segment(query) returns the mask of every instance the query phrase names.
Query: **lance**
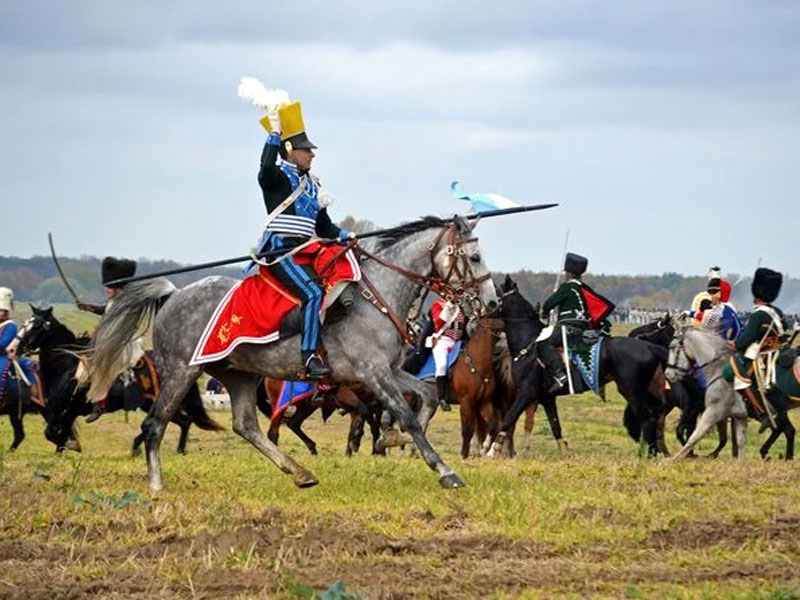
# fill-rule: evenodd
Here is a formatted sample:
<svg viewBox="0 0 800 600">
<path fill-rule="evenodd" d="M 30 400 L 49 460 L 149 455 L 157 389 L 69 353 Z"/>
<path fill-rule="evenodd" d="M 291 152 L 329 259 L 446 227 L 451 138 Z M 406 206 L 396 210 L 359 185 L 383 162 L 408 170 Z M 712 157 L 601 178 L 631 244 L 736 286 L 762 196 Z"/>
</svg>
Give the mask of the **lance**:
<svg viewBox="0 0 800 600">
<path fill-rule="evenodd" d="M 48 232 L 48 240 L 52 258 L 60 277 L 64 285 L 76 304 L 81 303 L 77 295 L 69 283 L 61 267 L 56 255 L 53 242 L 52 233 Z"/>
<path fill-rule="evenodd" d="M 259 259 L 277 258 L 285 253 L 285 249 L 281 251 L 272 251 L 251 255 L 247 255 L 199 264 L 175 268 L 153 273 L 118 279 L 110 282 L 106 285 L 120 286 L 139 281 L 213 268 Z M 473 220 L 518 213 L 543 210 L 558 206 L 558 203 L 523 206 L 481 212 L 458 217 L 456 216 L 442 219 L 442 223 L 452 223 L 458 218 Z M 387 235 L 404 230 L 408 224 L 382 229 L 355 235 L 355 239 L 358 240 Z M 336 243 L 336 240 L 323 240 L 322 243 L 331 244 Z"/>
</svg>

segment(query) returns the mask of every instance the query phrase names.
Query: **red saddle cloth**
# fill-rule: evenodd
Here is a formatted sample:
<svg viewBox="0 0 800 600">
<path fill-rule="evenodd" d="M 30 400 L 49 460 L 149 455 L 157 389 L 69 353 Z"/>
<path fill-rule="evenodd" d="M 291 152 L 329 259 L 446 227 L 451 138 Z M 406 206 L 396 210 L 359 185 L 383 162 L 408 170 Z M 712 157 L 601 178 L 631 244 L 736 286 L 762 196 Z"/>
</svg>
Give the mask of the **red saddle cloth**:
<svg viewBox="0 0 800 600">
<path fill-rule="evenodd" d="M 207 325 L 196 347 L 190 364 L 194 365 L 217 361 L 226 357 L 241 343 L 265 344 L 280 339 L 280 325 L 284 317 L 294 308 L 300 305 L 300 300 L 289 293 L 269 272 L 267 268 L 260 266 L 258 273 L 236 283 L 219 303 Z M 338 283 L 361 280 L 361 272 L 357 259 L 351 250 L 342 253 L 342 248 L 335 246 L 323 246 L 315 242 L 292 256 L 300 266 L 311 266 L 318 275 L 323 273 L 322 286 L 326 294 Z M 327 304 L 323 300 L 323 315 Z"/>
</svg>

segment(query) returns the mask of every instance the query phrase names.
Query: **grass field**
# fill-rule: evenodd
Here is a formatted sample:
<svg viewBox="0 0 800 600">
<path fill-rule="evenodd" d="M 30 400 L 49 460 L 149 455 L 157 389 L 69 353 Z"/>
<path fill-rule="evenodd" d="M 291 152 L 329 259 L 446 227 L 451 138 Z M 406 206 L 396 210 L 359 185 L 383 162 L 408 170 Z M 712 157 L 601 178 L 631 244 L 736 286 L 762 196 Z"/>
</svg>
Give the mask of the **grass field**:
<svg viewBox="0 0 800 600">
<path fill-rule="evenodd" d="M 460 460 L 457 413 L 436 416 L 429 437 L 468 484 L 463 490 L 444 491 L 421 460 L 395 455 L 382 459 L 363 452 L 349 460 L 343 456 L 347 420 L 335 415 L 326 425 L 314 415 L 307 426 L 322 452 L 311 458 L 290 432 L 284 431 L 282 446 L 320 477 L 320 486 L 302 491 L 230 430 L 229 414 L 214 413 L 229 431 L 215 434 L 193 430 L 187 456 L 175 454 L 177 429 L 170 426 L 164 443 L 165 491 L 155 496 L 147 491 L 144 458 L 128 456 L 143 413 L 105 415 L 97 424 L 81 426 L 84 454 L 56 455 L 42 436 L 42 420 L 34 415 L 25 419 L 28 437 L 16 454 L 7 453 L 12 433 L 5 417 L 0 425 L 0 598 L 156 597 L 233 598 L 307 598 L 340 580 L 367 598 L 800 598 L 800 495 L 798 466 L 775 460 L 766 464 L 756 459 L 754 426 L 745 462 L 695 460 L 679 464 L 641 458 L 621 426 L 622 401 L 614 391 L 607 405 L 590 396 L 564 399 L 559 405 L 574 457 L 561 460 L 543 417 L 534 428 L 533 458 L 512 460 Z"/>
</svg>

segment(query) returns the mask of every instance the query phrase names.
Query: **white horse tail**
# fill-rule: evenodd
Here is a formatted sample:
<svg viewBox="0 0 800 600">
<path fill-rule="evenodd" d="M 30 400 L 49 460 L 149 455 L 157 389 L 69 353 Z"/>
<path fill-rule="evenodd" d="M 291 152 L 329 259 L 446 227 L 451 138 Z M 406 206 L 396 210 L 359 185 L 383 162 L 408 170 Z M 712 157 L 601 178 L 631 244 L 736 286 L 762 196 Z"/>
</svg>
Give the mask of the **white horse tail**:
<svg viewBox="0 0 800 600">
<path fill-rule="evenodd" d="M 131 342 L 147 329 L 152 318 L 163 303 L 177 288 L 164 277 L 127 284 L 122 292 L 113 302 L 104 315 L 95 334 L 89 358 L 89 371 L 91 385 L 88 396 L 93 399 L 101 397 L 111 386 L 114 380 L 130 365 L 125 364 Z"/>
</svg>

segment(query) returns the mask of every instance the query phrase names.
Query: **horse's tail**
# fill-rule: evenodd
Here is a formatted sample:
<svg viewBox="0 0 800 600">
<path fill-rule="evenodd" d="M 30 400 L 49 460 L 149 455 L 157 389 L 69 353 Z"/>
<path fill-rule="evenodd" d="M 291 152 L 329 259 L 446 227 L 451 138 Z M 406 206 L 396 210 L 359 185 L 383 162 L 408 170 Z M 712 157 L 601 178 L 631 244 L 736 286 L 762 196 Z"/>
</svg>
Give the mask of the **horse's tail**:
<svg viewBox="0 0 800 600">
<path fill-rule="evenodd" d="M 176 290 L 175 286 L 164 277 L 150 280 L 131 283 L 125 286 L 124 290 L 114 301 L 103 317 L 95 334 L 89 358 L 89 372 L 91 379 L 89 398 L 96 398 L 102 396 L 122 370 L 129 365 L 124 364 L 128 343 L 134 339 L 140 331 L 146 329 L 151 320 L 166 298 Z"/>
<path fill-rule="evenodd" d="M 226 429 L 210 417 L 203 404 L 201 395 L 197 383 L 190 388 L 182 403 L 182 407 L 191 419 L 193 424 L 202 430 L 211 431 L 223 431 Z"/>
<path fill-rule="evenodd" d="M 642 424 L 629 404 L 625 408 L 623 418 L 623 423 L 632 439 L 639 441 L 641 437 Z"/>
</svg>

